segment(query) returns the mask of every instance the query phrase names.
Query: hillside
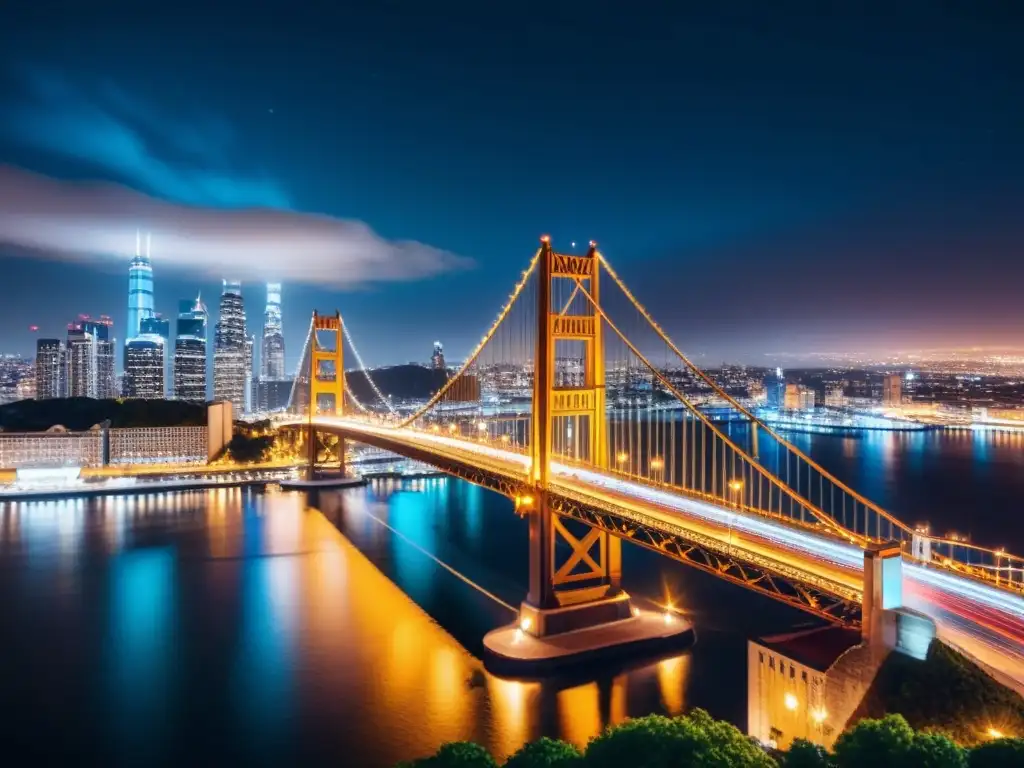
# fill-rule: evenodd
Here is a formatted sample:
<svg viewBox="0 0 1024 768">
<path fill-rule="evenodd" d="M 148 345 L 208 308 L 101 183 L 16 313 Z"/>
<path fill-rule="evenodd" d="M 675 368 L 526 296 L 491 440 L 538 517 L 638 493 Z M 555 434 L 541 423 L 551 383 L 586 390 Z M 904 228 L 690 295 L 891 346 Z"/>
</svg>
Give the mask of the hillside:
<svg viewBox="0 0 1024 768">
<path fill-rule="evenodd" d="M 34 432 L 45 431 L 55 425 L 61 425 L 72 431 L 86 430 L 109 419 L 112 427 L 203 426 L 207 423 L 206 406 L 182 401 L 154 400 L 99 400 L 88 398 L 69 398 L 49 400 L 24 400 L 0 406 L 0 430 L 7 432 Z"/>
</svg>

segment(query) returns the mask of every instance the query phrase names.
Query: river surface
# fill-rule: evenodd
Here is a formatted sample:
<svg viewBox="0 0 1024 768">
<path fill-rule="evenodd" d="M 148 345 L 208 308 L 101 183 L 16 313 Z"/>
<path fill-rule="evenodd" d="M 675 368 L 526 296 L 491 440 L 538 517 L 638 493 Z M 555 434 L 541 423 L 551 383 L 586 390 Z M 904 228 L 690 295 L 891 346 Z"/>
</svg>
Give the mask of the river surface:
<svg viewBox="0 0 1024 768">
<path fill-rule="evenodd" d="M 648 607 L 670 601 L 697 626 L 697 645 L 673 657 L 625 668 L 589 669 L 572 678 L 522 684 L 492 677 L 479 661 L 483 633 L 510 620 L 526 589 L 526 526 L 504 498 L 458 480 L 427 479 L 324 494 L 311 507 L 301 493 L 266 494 L 236 489 L 0 505 L 0 671 L 0 738 L 6 754 L 110 764 L 218 763 L 382 766 L 431 752 L 443 741 L 472 738 L 502 756 L 545 733 L 583 744 L 607 724 L 652 711 L 673 714 L 697 705 L 746 727 L 745 640 L 809 621 L 803 614 L 636 547 L 624 547 L 624 586 Z M 974 540 L 1024 551 L 1019 499 L 1024 498 L 1024 440 L 1012 434 L 930 433 L 871 433 L 859 438 L 794 434 L 793 439 L 824 465 L 909 521 L 924 520 L 973 535 Z"/>
</svg>

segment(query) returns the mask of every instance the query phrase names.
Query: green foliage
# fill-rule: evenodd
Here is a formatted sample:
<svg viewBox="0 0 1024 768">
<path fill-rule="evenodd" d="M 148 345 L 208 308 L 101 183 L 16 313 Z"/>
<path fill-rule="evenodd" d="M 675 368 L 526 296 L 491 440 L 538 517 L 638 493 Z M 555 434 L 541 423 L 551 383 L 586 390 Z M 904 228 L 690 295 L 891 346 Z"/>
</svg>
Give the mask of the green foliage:
<svg viewBox="0 0 1024 768">
<path fill-rule="evenodd" d="M 973 748 L 968 757 L 967 764 L 969 768 L 1019 768 L 1024 767 L 1024 739 L 1014 738 L 1005 738 L 985 743 Z"/>
<path fill-rule="evenodd" d="M 672 718 L 654 715 L 630 720 L 605 732 L 590 742 L 586 754 L 586 766 L 596 768 L 616 768 L 621 765 L 636 768 L 666 768 L 691 765 L 709 768 L 774 768 L 775 762 L 762 749 L 730 724 L 715 720 L 702 710 L 695 710 L 687 716 Z"/>
<path fill-rule="evenodd" d="M 497 768 L 497 763 L 489 753 L 483 747 L 471 742 L 450 742 L 442 745 L 435 755 L 405 764 L 409 768 Z"/>
<path fill-rule="evenodd" d="M 888 712 L 901 712 L 913 729 L 942 731 L 961 745 L 972 745 L 985 740 L 987 728 L 991 722 L 1000 723 L 1010 733 L 1024 733 L 1024 700 L 1015 692 L 999 684 L 968 659 L 937 640 L 931 644 L 927 658 L 923 663 L 894 652 L 888 657 L 853 719 L 879 717 Z"/>
<path fill-rule="evenodd" d="M 835 745 L 835 761 L 838 768 L 862 768 L 867 765 L 873 768 L 896 768 L 907 765 L 907 759 L 915 734 L 906 721 L 901 715 L 889 715 L 881 719 L 863 719 L 851 729 L 841 734 Z"/>
<path fill-rule="evenodd" d="M 582 768 L 584 764 L 584 759 L 582 754 L 575 746 L 559 740 L 545 737 L 525 745 L 507 760 L 504 768 Z"/>
<path fill-rule="evenodd" d="M 908 764 L 921 768 L 967 768 L 967 752 L 942 733 L 917 733 L 908 752 Z"/>
<path fill-rule="evenodd" d="M 831 762 L 827 751 L 820 746 L 802 739 L 795 739 L 789 749 L 782 756 L 782 768 L 829 768 Z"/>
<path fill-rule="evenodd" d="M 270 436 L 249 437 L 243 434 L 235 434 L 227 447 L 230 458 L 237 463 L 252 463 L 266 460 L 275 439 Z"/>
</svg>

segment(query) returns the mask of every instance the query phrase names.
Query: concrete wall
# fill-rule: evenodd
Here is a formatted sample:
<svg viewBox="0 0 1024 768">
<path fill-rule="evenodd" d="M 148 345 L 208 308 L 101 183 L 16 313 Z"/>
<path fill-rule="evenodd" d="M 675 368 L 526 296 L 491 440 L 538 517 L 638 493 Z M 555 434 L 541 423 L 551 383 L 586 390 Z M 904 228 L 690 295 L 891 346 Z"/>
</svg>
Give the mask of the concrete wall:
<svg viewBox="0 0 1024 768">
<path fill-rule="evenodd" d="M 832 725 L 822 714 L 826 711 L 826 674 L 796 662 L 751 640 L 748 644 L 748 733 L 763 743 L 786 749 L 796 737 L 823 744 L 823 732 Z"/>
<path fill-rule="evenodd" d="M 229 400 L 209 403 L 208 410 L 207 460 L 210 461 L 217 457 L 226 447 L 233 435 L 233 419 L 232 404 Z"/>
</svg>

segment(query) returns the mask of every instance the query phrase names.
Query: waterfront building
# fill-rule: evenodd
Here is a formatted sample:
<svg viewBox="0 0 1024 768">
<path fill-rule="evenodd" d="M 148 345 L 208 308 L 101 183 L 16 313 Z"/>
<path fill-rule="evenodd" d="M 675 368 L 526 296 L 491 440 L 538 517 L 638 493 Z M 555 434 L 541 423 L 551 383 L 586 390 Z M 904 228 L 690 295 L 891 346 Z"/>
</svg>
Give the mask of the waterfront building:
<svg viewBox="0 0 1024 768">
<path fill-rule="evenodd" d="M 435 341 L 433 347 L 433 354 L 431 358 L 432 367 L 435 369 L 446 369 L 444 354 L 443 353 L 443 347 L 440 341 Z"/>
<path fill-rule="evenodd" d="M 166 341 L 161 335 L 150 333 L 142 333 L 127 342 L 125 352 L 124 396 L 133 399 L 164 399 L 166 391 L 165 375 Z"/>
<path fill-rule="evenodd" d="M 779 409 L 784 407 L 784 398 L 786 386 L 784 376 L 781 368 L 776 368 L 774 372 L 765 377 L 764 381 L 765 399 L 766 405 L 770 408 Z"/>
<path fill-rule="evenodd" d="M 845 407 L 847 403 L 843 387 L 841 386 L 832 386 L 825 389 L 824 404 L 827 407 L 831 407 L 838 408 Z"/>
<path fill-rule="evenodd" d="M 199 295 L 194 301 L 184 300 L 179 302 L 173 366 L 173 390 L 175 399 L 198 403 L 207 402 L 207 310 Z"/>
<path fill-rule="evenodd" d="M 36 341 L 35 380 L 36 399 L 42 400 L 60 398 L 65 396 L 66 388 L 64 346 L 60 339 L 50 338 L 41 338 Z"/>
<path fill-rule="evenodd" d="M 101 316 L 97 321 L 84 314 L 78 320 L 68 325 L 64 356 L 65 366 L 65 396 L 110 399 L 117 397 L 115 370 L 114 340 L 111 335 L 112 321 L 108 316 Z"/>
<path fill-rule="evenodd" d="M 794 383 L 790 383 L 785 385 L 783 400 L 783 407 L 787 410 L 813 410 L 815 406 L 815 395 L 814 390 Z"/>
<path fill-rule="evenodd" d="M 883 379 L 883 384 L 882 405 L 888 407 L 896 407 L 902 405 L 902 377 L 898 374 L 886 375 Z"/>
<path fill-rule="evenodd" d="M 142 323 L 144 319 L 155 317 L 153 272 L 151 261 L 151 237 L 147 233 L 145 255 L 142 254 L 140 235 L 137 231 L 136 253 L 129 266 L 128 311 L 125 338 L 129 340 L 142 333 Z"/>
<path fill-rule="evenodd" d="M 251 382 L 251 350 L 247 353 L 247 348 L 252 342 L 246 335 L 246 320 L 240 282 L 224 280 L 220 303 L 220 316 L 215 329 L 214 368 L 214 400 L 231 402 L 236 412 L 243 412 L 247 399 L 246 390 L 247 382 Z"/>
<path fill-rule="evenodd" d="M 286 378 L 285 367 L 285 351 L 282 321 L 281 298 L 281 283 L 267 283 L 267 295 L 260 355 L 260 370 L 259 379 L 265 381 L 274 381 Z"/>
</svg>

